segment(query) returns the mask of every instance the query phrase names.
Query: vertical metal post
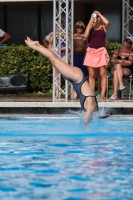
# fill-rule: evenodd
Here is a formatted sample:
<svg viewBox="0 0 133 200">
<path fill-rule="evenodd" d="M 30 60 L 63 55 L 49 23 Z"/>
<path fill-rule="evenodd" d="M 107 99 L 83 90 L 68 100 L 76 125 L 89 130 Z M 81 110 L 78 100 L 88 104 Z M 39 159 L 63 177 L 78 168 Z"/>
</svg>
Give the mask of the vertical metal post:
<svg viewBox="0 0 133 200">
<path fill-rule="evenodd" d="M 53 42 L 53 50 L 55 50 L 56 46 L 56 39 L 55 41 L 56 35 L 56 25 L 55 21 L 56 11 L 56 0 L 53 0 L 53 35 L 54 39 Z M 55 87 L 56 89 L 55 80 L 55 69 L 53 66 L 53 94 L 52 95 L 54 100 L 55 96 Z"/>
<path fill-rule="evenodd" d="M 133 21 L 133 17 L 132 13 L 133 11 L 133 7 L 130 6 L 130 0 L 122 0 L 122 43 L 124 39 L 124 38 L 128 36 L 132 36 L 132 34 L 130 32 L 130 22 Z"/>
<path fill-rule="evenodd" d="M 125 16 L 125 0 L 122 0 L 122 43 L 125 37 L 124 34 L 124 30 Z"/>
<path fill-rule="evenodd" d="M 65 18 L 66 26 L 66 63 L 68 63 L 68 55 L 69 41 L 68 39 L 69 35 L 69 30 L 68 32 L 69 24 L 69 20 L 68 22 L 69 18 L 69 1 L 66 1 L 66 14 Z M 68 82 L 69 81 L 65 80 L 65 101 L 67 101 L 68 97 Z"/>
<path fill-rule="evenodd" d="M 74 60 L 73 62 L 73 60 L 74 56 L 73 58 L 74 47 L 73 49 L 74 45 L 73 37 L 74 33 L 74 0 L 72 0 L 71 5 L 71 17 L 72 15 L 71 20 L 71 27 L 70 25 L 71 29 L 71 56 L 70 60 L 72 67 L 73 65 Z M 73 97 L 73 87 L 71 84 L 71 100 Z"/>
<path fill-rule="evenodd" d="M 66 49 L 66 53 L 65 62 L 71 65 L 73 65 L 73 20 L 73 8 L 74 0 L 53 0 L 53 33 L 54 31 L 53 38 L 53 50 L 61 59 L 61 47 L 62 43 L 65 43 Z M 62 99 L 66 101 L 68 100 L 68 91 L 69 89 L 67 80 L 65 80 L 65 86 L 66 87 L 62 88 L 61 81 L 61 74 L 59 73 L 57 78 L 57 74 L 55 69 L 53 65 L 53 100 L 55 100 L 55 94 L 57 87 L 58 89 L 59 97 L 60 101 Z M 65 21 L 65 25 L 63 28 L 61 25 L 62 20 Z M 56 39 L 56 35 L 58 35 L 58 40 Z M 62 35 L 66 35 L 65 36 L 63 39 Z M 61 95 L 63 94 L 63 96 L 61 99 Z M 58 79 L 58 84 L 57 82 Z M 70 37 L 70 41 L 69 39 Z"/>
</svg>

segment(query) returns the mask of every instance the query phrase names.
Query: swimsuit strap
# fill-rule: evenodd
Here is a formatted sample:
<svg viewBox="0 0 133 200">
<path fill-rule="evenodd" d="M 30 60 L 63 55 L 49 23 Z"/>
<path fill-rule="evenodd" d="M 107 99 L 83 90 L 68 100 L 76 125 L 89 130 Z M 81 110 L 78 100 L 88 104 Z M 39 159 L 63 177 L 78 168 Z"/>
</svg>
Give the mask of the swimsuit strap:
<svg viewBox="0 0 133 200">
<path fill-rule="evenodd" d="M 132 49 L 129 54 L 129 57 L 130 55 L 132 51 Z"/>
<path fill-rule="evenodd" d="M 88 96 L 84 96 L 86 97 L 84 101 L 85 103 L 86 98 L 89 97 L 94 97 L 95 98 L 96 106 L 96 108 L 97 112 L 99 110 L 98 103 L 96 97 L 97 96 L 89 95 Z"/>
<path fill-rule="evenodd" d="M 119 56 L 120 49 L 119 47 L 118 56 Z M 132 51 L 132 49 L 129 53 L 129 57 L 130 55 Z"/>
<path fill-rule="evenodd" d="M 95 98 L 96 106 L 96 108 L 97 112 L 99 108 L 98 107 L 98 103 L 96 97 L 97 96 L 89 95 L 87 96 L 86 95 L 83 103 L 84 106 L 84 103 L 87 97 L 93 97 Z M 82 82 L 82 86 L 84 82 L 88 80 L 84 79 Z M 81 94 L 83 95 L 81 89 L 80 87 Z"/>
</svg>

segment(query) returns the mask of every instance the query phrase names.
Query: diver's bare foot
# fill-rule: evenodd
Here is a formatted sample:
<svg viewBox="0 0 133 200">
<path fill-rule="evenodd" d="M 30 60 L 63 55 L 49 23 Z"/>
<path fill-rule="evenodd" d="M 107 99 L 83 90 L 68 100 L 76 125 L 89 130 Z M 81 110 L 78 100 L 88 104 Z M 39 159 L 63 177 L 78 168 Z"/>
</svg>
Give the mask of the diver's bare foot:
<svg viewBox="0 0 133 200">
<path fill-rule="evenodd" d="M 105 98 L 101 98 L 101 97 L 96 100 L 99 102 L 105 102 L 107 100 Z"/>
</svg>

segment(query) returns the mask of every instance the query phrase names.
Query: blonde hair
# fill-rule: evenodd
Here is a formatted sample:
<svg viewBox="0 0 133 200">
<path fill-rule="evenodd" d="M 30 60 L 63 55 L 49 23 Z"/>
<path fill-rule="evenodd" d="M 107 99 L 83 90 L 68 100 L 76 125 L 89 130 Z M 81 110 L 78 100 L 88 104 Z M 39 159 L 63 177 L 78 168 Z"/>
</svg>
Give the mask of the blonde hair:
<svg viewBox="0 0 133 200">
<path fill-rule="evenodd" d="M 77 23 L 76 21 L 75 28 L 75 32 L 77 27 L 78 26 L 82 26 L 83 28 L 83 33 L 85 30 L 85 25 L 82 21 L 78 21 Z"/>
</svg>

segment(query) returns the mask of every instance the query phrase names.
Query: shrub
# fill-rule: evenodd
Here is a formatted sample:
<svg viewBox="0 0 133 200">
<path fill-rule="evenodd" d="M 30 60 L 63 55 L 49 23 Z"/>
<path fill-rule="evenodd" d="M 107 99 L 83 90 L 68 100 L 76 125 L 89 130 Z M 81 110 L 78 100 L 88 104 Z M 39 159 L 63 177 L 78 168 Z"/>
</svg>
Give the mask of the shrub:
<svg viewBox="0 0 133 200">
<path fill-rule="evenodd" d="M 30 89 L 32 90 L 39 91 L 43 91 L 47 92 L 52 90 L 52 66 L 49 60 L 45 57 L 39 53 L 34 50 L 33 50 L 26 46 L 20 45 L 21 46 L 11 45 L 13 46 L 8 46 L 1 48 L 0 49 L 0 76 L 5 75 L 16 75 L 23 74 L 28 75 L 30 83 Z M 121 47 L 121 44 L 115 43 L 110 43 L 107 49 L 108 52 L 111 59 L 113 53 L 115 49 Z M 111 72 L 112 64 L 113 63 L 109 62 L 107 70 L 107 74 Z"/>
<path fill-rule="evenodd" d="M 3 75 L 16 75 L 23 74 L 28 75 L 30 83 L 30 89 L 37 91 L 39 90 L 44 91 L 49 91 L 52 87 L 52 66 L 48 59 L 34 50 L 33 50 L 26 46 L 19 46 L 11 45 L 13 46 L 9 46 L 2 48 L 0 48 L 0 76 Z"/>
</svg>

